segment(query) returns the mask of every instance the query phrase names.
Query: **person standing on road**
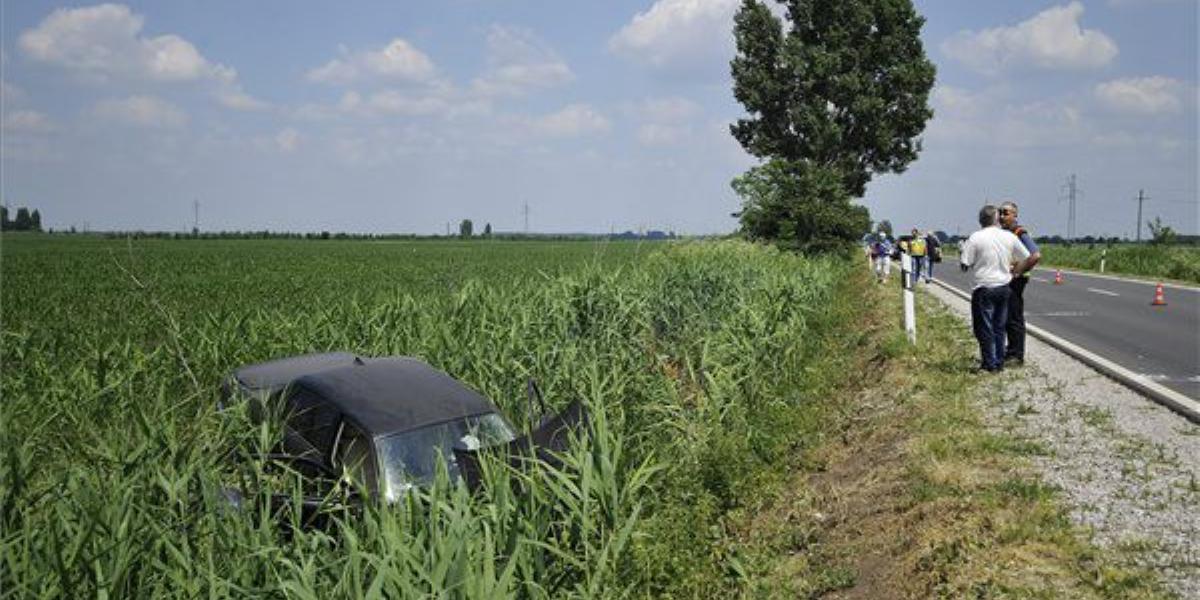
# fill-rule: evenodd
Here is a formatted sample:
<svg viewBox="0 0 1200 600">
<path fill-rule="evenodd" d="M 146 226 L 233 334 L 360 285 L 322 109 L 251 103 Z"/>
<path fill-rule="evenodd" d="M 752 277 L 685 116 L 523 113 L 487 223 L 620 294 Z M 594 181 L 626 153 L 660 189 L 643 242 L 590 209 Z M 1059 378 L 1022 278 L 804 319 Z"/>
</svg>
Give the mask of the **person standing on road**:
<svg viewBox="0 0 1200 600">
<path fill-rule="evenodd" d="M 934 263 L 941 262 L 941 243 L 937 236 L 931 231 L 925 234 L 927 257 L 926 284 L 930 283 L 933 279 L 934 267 Z"/>
<path fill-rule="evenodd" d="M 979 215 L 981 229 L 973 233 L 963 245 L 960 257 L 961 270 L 971 272 L 973 281 L 971 304 L 973 332 L 980 346 L 981 370 L 994 373 L 1002 370 L 1005 354 L 1005 326 L 1007 322 L 1008 303 L 1011 292 L 1009 284 L 1013 277 L 1022 275 L 1030 268 L 1029 261 L 1030 253 L 1015 235 L 999 226 L 996 206 L 988 204 L 981 208 Z"/>
<path fill-rule="evenodd" d="M 1041 258 L 1040 249 L 1024 227 L 1018 224 L 1018 206 L 1010 200 L 1002 203 L 998 210 L 1001 227 L 1015 235 L 1030 254 L 1026 270 L 1019 275 L 1015 274 L 1009 284 L 1011 292 L 1008 304 L 1008 319 L 1005 327 L 1006 337 L 1006 353 L 1003 359 L 1006 363 L 1024 364 L 1026 330 L 1024 312 L 1023 292 L 1029 281 L 1029 271 L 1037 265 Z"/>
<path fill-rule="evenodd" d="M 908 243 L 909 252 L 912 258 L 913 268 L 913 283 L 922 280 L 922 272 L 926 263 L 927 253 L 927 247 L 925 238 L 919 232 L 917 228 L 912 229 L 912 238 Z M 926 283 L 928 283 L 928 276 L 926 276 Z"/>
</svg>

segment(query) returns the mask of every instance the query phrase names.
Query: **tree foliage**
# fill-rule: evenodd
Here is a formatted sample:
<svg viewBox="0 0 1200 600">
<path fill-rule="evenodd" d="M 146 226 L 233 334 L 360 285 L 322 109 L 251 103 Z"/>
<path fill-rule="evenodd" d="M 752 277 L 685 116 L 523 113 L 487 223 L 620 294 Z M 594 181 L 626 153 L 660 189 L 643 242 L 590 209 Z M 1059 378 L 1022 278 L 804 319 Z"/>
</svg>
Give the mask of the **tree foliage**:
<svg viewBox="0 0 1200 600">
<path fill-rule="evenodd" d="M 1176 239 L 1177 235 L 1173 228 L 1163 223 L 1160 217 L 1155 217 L 1154 221 L 1146 221 L 1152 237 L 1151 244 L 1172 244 Z"/>
<path fill-rule="evenodd" d="M 15 218 L 9 221 L 9 211 L 7 207 L 0 207 L 0 229 L 8 231 L 42 231 L 41 218 L 40 212 L 36 209 L 31 212 L 27 207 L 18 207 Z"/>
<path fill-rule="evenodd" d="M 768 162 L 735 181 L 735 189 L 761 192 L 753 196 L 743 195 L 742 226 L 747 232 L 772 230 L 802 238 L 836 232 L 850 233 L 844 240 L 853 240 L 870 227 L 859 220 L 866 212 L 850 204 L 850 199 L 862 196 L 874 173 L 902 173 L 921 151 L 918 137 L 932 113 L 927 100 L 935 78 L 935 68 L 925 55 L 919 35 L 924 21 L 908 0 L 791 0 L 785 4 L 788 27 L 759 0 L 745 0 L 734 19 L 737 54 L 731 64 L 735 97 L 750 113 L 731 126 L 731 133 L 748 152 Z M 795 215 L 809 211 L 832 218 L 834 223 L 822 224 L 811 218 L 796 220 Z M 825 247 L 825 241 L 811 243 L 797 238 L 792 245 Z M 762 219 L 781 219 L 778 226 L 763 227 Z M 767 182 L 778 187 L 764 196 L 762 185 Z M 769 196 L 768 205 L 756 204 Z M 844 231 L 851 224 L 861 229 Z M 784 192 L 807 196 L 786 196 Z"/>
<path fill-rule="evenodd" d="M 459 229 L 459 233 L 460 237 L 464 238 L 468 238 L 472 237 L 473 233 L 473 222 L 469 219 L 463 219 L 460 223 Z"/>
<path fill-rule="evenodd" d="M 741 218 L 743 231 L 750 239 L 776 242 L 785 247 L 807 252 L 819 252 L 835 250 L 849 240 L 857 239 L 871 225 L 866 207 L 853 205 L 834 170 L 797 168 L 798 163 L 780 160 L 773 160 L 753 168 L 734 180 L 733 187 L 744 200 Z"/>
</svg>

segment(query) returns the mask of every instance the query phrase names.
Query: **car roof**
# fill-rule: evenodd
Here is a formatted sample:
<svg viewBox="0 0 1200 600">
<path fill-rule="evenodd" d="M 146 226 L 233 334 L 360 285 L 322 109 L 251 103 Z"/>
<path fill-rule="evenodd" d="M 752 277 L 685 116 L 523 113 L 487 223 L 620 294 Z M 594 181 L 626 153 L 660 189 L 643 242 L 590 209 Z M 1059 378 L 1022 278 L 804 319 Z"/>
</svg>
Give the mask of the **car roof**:
<svg viewBox="0 0 1200 600">
<path fill-rule="evenodd" d="M 297 392 L 308 391 L 336 407 L 371 436 L 389 435 L 466 417 L 497 412 L 495 406 L 485 397 L 444 373 L 417 359 L 406 357 L 359 358 L 348 364 L 322 370 L 299 378 L 294 383 Z"/>
<path fill-rule="evenodd" d="M 284 358 L 242 367 L 234 371 L 233 380 L 247 391 L 274 393 L 281 390 L 302 376 L 332 368 L 352 364 L 357 356 L 347 352 L 330 352 L 332 353 L 313 354 Z M 224 390 L 228 393 L 233 390 Z"/>
</svg>

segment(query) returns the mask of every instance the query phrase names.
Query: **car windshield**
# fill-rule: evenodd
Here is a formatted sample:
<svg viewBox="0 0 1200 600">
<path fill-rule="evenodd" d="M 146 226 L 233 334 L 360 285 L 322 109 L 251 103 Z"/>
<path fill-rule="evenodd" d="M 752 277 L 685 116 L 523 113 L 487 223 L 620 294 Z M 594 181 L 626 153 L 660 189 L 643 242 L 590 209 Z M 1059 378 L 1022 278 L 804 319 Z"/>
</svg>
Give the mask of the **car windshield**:
<svg viewBox="0 0 1200 600">
<path fill-rule="evenodd" d="M 458 468 L 455 462 L 452 450 L 455 444 L 460 442 L 469 449 L 476 449 L 509 442 L 516 438 L 514 432 L 504 419 L 497 413 L 488 413 L 426 427 L 381 438 L 378 443 L 379 453 L 383 468 L 386 500 L 397 501 L 411 486 L 426 484 L 432 481 L 436 473 L 438 459 L 446 461 L 449 475 L 453 479 L 458 477 Z"/>
</svg>

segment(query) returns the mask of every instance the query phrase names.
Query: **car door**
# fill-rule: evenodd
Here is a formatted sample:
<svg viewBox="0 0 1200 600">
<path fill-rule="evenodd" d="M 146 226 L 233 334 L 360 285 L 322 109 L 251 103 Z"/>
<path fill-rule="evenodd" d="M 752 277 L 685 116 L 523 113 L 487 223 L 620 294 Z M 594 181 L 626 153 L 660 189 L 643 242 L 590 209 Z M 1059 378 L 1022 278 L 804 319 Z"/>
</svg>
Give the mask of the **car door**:
<svg viewBox="0 0 1200 600">
<path fill-rule="evenodd" d="M 520 467 L 531 453 L 543 462 L 557 468 L 562 467 L 562 462 L 557 455 L 567 450 L 571 432 L 587 431 L 589 417 L 589 413 L 585 405 L 579 400 L 574 400 L 562 411 L 555 416 L 543 419 L 536 429 L 498 448 L 468 448 L 461 445 L 455 445 L 452 450 L 460 473 L 470 489 L 476 489 L 481 482 L 480 452 L 499 449 L 505 454 L 510 464 L 515 467 Z"/>
</svg>

